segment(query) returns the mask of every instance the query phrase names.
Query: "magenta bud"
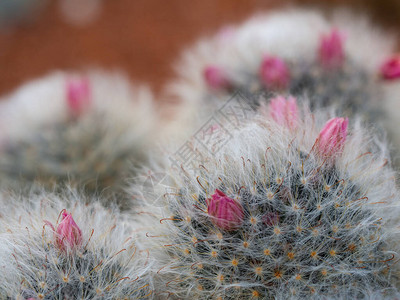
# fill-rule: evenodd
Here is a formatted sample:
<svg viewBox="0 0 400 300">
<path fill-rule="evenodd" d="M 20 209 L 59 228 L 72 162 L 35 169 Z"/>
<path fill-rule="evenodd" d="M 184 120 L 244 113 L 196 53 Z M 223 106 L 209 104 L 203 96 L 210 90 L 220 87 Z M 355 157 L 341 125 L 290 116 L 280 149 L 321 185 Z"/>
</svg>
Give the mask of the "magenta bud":
<svg viewBox="0 0 400 300">
<path fill-rule="evenodd" d="M 273 213 L 271 212 L 266 214 L 262 217 L 262 221 L 265 225 L 269 226 L 273 226 L 278 224 L 279 222 L 279 215 L 277 213 Z"/>
<path fill-rule="evenodd" d="M 344 39 L 342 34 L 336 29 L 332 29 L 330 33 L 321 36 L 319 48 L 319 58 L 320 62 L 324 67 L 328 69 L 340 67 L 343 63 L 345 58 L 344 45 Z"/>
<path fill-rule="evenodd" d="M 265 56 L 261 64 L 259 72 L 260 78 L 263 83 L 267 88 L 278 89 L 283 89 L 287 87 L 289 83 L 290 79 L 290 74 L 289 69 L 286 63 L 281 59 L 277 57 Z"/>
<path fill-rule="evenodd" d="M 225 89 L 229 87 L 230 83 L 226 75 L 224 70 L 220 67 L 214 65 L 210 65 L 206 67 L 205 68 L 203 72 L 204 79 L 206 83 L 209 88 L 214 90 Z"/>
<path fill-rule="evenodd" d="M 329 120 L 321 131 L 318 138 L 317 145 L 318 151 L 322 156 L 329 157 L 335 157 L 342 152 L 347 135 L 348 123 L 348 118 L 334 118 Z"/>
<path fill-rule="evenodd" d="M 382 65 L 380 70 L 381 74 L 382 77 L 387 80 L 391 80 L 400 78 L 400 55 L 396 56 L 394 56 L 386 60 Z"/>
<path fill-rule="evenodd" d="M 58 225 L 56 229 L 54 227 L 52 223 L 48 221 L 44 221 L 46 225 L 50 226 L 55 233 L 55 245 L 61 250 L 65 251 L 67 246 L 73 248 L 79 247 L 82 243 L 82 234 L 80 229 L 73 219 L 72 215 L 65 210 L 63 210 L 62 215 L 62 220 Z"/>
<path fill-rule="evenodd" d="M 90 83 L 87 78 L 79 78 L 77 79 L 68 79 L 66 83 L 66 98 L 68 107 L 72 116 L 74 117 L 78 117 L 88 109 L 91 103 L 91 94 Z"/>
<path fill-rule="evenodd" d="M 278 97 L 271 99 L 269 105 L 269 112 L 270 116 L 274 121 L 280 125 L 285 126 L 290 129 L 295 129 L 297 125 L 298 119 L 298 109 L 297 102 L 296 98 L 290 96 L 286 100 L 283 96 L 278 96 Z"/>
<path fill-rule="evenodd" d="M 242 223 L 244 218 L 244 213 L 243 208 L 240 203 L 231 198 L 227 196 L 220 190 L 216 189 L 214 194 L 207 201 L 208 206 L 207 210 L 208 214 L 211 218 L 212 222 L 218 227 L 224 230 L 230 231 L 238 229 Z"/>
</svg>

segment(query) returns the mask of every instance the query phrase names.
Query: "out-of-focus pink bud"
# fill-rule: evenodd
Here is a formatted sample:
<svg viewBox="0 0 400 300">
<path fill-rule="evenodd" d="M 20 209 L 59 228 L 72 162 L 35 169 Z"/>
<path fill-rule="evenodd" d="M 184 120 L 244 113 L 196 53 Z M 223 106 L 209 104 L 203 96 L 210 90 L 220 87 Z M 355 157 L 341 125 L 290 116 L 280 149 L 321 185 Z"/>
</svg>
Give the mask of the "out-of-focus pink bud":
<svg viewBox="0 0 400 300">
<path fill-rule="evenodd" d="M 268 213 L 262 217 L 262 220 L 265 225 L 269 226 L 273 226 L 278 224 L 279 222 L 279 215 L 276 213 L 271 213 L 273 212 L 269 213 Z"/>
<path fill-rule="evenodd" d="M 348 118 L 334 118 L 329 120 L 321 131 L 318 140 L 317 144 L 318 150 L 320 154 L 326 157 L 334 157 L 342 152 L 347 135 L 348 123 Z"/>
<path fill-rule="evenodd" d="M 342 34 L 336 29 L 332 29 L 332 31 L 328 34 L 322 35 L 321 38 L 319 48 L 319 58 L 320 62 L 324 67 L 329 68 L 335 68 L 340 67 L 343 63 L 345 58 L 344 45 L 344 39 Z"/>
<path fill-rule="evenodd" d="M 213 65 L 208 65 L 210 66 L 206 66 L 203 72 L 204 79 L 207 85 L 210 89 L 218 90 L 219 89 L 225 89 L 229 87 L 230 83 L 226 75 L 224 70 L 220 67 Z"/>
<path fill-rule="evenodd" d="M 66 246 L 73 248 L 79 247 L 82 243 L 82 234 L 80 229 L 74 220 L 71 214 L 70 214 L 65 210 L 63 210 L 62 215 L 62 220 L 58 225 L 56 229 L 54 227 L 52 223 L 48 221 L 44 221 L 46 225 L 50 226 L 55 233 L 55 245 L 61 250 L 66 250 Z"/>
<path fill-rule="evenodd" d="M 213 223 L 220 228 L 224 230 L 231 231 L 237 229 L 242 224 L 244 216 L 243 208 L 241 204 L 225 195 L 222 191 L 216 189 L 214 194 L 207 200 L 208 208 L 208 214 L 211 218 Z"/>
<path fill-rule="evenodd" d="M 287 87 L 289 83 L 290 79 L 290 74 L 289 69 L 286 63 L 281 59 L 277 57 L 265 56 L 261 64 L 259 73 L 261 80 L 266 87 L 274 89 L 283 89 Z"/>
<path fill-rule="evenodd" d="M 298 117 L 298 111 L 297 100 L 293 97 L 288 97 L 286 100 L 283 96 L 278 96 L 278 97 L 271 99 L 269 105 L 269 113 L 271 118 L 277 123 L 290 129 L 295 129 L 297 125 Z"/>
<path fill-rule="evenodd" d="M 88 109 L 91 103 L 91 94 L 90 83 L 87 78 L 78 78 L 76 79 L 68 79 L 66 83 L 66 98 L 68 107 L 72 116 L 74 117 L 78 117 Z"/>
<path fill-rule="evenodd" d="M 400 55 L 396 56 L 394 56 L 388 59 L 382 64 L 381 69 L 381 74 L 383 78 L 387 80 L 391 80 L 400 78 Z"/>
</svg>

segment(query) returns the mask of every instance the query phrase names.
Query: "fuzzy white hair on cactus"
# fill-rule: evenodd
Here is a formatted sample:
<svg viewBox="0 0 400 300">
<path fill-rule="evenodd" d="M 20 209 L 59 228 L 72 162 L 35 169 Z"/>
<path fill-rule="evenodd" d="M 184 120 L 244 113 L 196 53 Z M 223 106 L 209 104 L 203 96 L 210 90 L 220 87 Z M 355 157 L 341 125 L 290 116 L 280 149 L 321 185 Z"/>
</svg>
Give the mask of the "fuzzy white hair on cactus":
<svg viewBox="0 0 400 300">
<path fill-rule="evenodd" d="M 99 204 L 86 205 L 87 200 L 81 198 L 77 192 L 65 191 L 59 195 L 43 192 L 22 200 L 3 194 L 1 201 L 2 208 L 7 209 L 8 214 L 0 220 L 0 282 L 0 298 L 25 299 L 102 299 L 143 298 L 152 297 L 153 289 L 151 274 L 151 261 L 146 250 L 141 245 L 140 236 L 145 234 L 140 233 L 144 224 L 138 224 L 131 216 L 121 213 L 116 209 L 105 209 Z"/>
<path fill-rule="evenodd" d="M 34 182 L 38 182 L 52 189 L 55 181 L 59 184 L 68 183 L 87 191 L 114 194 L 123 193 L 124 180 L 130 174 L 131 168 L 144 162 L 147 156 L 146 152 L 157 139 L 155 129 L 156 115 L 152 102 L 152 96 L 144 86 L 135 90 L 125 78 L 119 75 L 93 72 L 83 75 L 56 73 L 27 84 L 5 99 L 2 112 L 4 117 L 1 121 L 5 129 L 2 134 L 2 141 L 0 149 L 0 171 L 3 186 L 19 189 Z"/>
<path fill-rule="evenodd" d="M 388 298 L 399 295 L 395 284 L 398 274 L 396 263 L 399 255 L 398 236 L 399 195 L 393 172 L 388 163 L 386 146 L 375 141 L 356 119 L 327 118 L 325 113 L 299 116 L 296 131 L 289 130 L 274 120 L 258 119 L 240 129 L 230 131 L 232 137 L 222 149 L 214 154 L 204 153 L 198 167 L 189 169 L 183 166 L 166 170 L 171 184 L 157 196 L 164 201 L 158 210 L 153 204 L 157 195 L 149 194 L 144 200 L 150 203 L 147 210 L 155 215 L 154 228 L 149 234 L 148 242 L 159 265 L 156 287 L 159 293 L 179 298 L 205 299 L 209 298 L 246 299 L 299 299 Z M 132 188 L 140 194 L 141 185 Z"/>
</svg>

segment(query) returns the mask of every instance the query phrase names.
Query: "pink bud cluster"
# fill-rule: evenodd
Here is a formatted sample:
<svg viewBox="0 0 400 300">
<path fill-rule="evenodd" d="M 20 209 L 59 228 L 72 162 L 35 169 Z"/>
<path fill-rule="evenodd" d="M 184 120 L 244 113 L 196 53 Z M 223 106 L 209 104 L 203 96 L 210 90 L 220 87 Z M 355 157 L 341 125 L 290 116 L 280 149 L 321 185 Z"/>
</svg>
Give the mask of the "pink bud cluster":
<svg viewBox="0 0 400 300">
<path fill-rule="evenodd" d="M 79 247 L 82 243 L 82 233 L 80 229 L 74 220 L 71 214 L 64 210 L 62 213 L 62 217 L 61 221 L 55 229 L 52 223 L 48 221 L 44 221 L 46 225 L 48 225 L 52 228 L 55 233 L 55 239 L 54 243 L 56 247 L 63 251 L 68 247 L 72 249 Z"/>
<path fill-rule="evenodd" d="M 348 123 L 348 118 L 333 118 L 326 123 L 319 135 L 316 146 L 318 153 L 324 157 L 335 157 L 342 152 L 347 135 Z M 278 96 L 278 97 L 271 99 L 268 108 L 270 118 L 274 120 L 278 124 L 292 130 L 296 128 L 298 121 L 298 108 L 296 98 L 292 97 L 285 98 L 282 96 Z"/>
<path fill-rule="evenodd" d="M 208 215 L 210 216 L 213 223 L 222 230 L 231 231 L 238 229 L 241 225 L 243 221 L 244 217 L 244 211 L 242 205 L 238 202 L 224 194 L 221 190 L 216 189 L 215 192 L 208 201 Z M 262 222 L 267 226 L 273 226 L 279 224 L 279 215 L 275 213 L 268 213 L 262 217 Z"/>
<path fill-rule="evenodd" d="M 91 94 L 90 83 L 87 78 L 80 78 L 76 79 L 68 79 L 66 83 L 66 101 L 72 117 L 78 117 L 84 113 L 90 107 L 91 101 Z"/>
<path fill-rule="evenodd" d="M 207 212 L 210 217 L 212 222 L 218 227 L 227 231 L 232 231 L 238 229 L 242 224 L 244 217 L 244 211 L 242 205 L 237 201 L 229 197 L 221 191 L 216 189 L 214 194 L 207 201 Z M 324 158 L 334 159 L 342 152 L 347 136 L 348 122 L 348 118 L 338 118 L 337 117 L 328 121 L 323 128 L 320 133 L 316 143 L 317 153 Z M 272 118 L 278 123 L 285 126 L 291 126 L 293 120 L 297 120 L 297 107 L 295 99 L 291 97 L 287 100 L 281 96 L 272 100 L 270 108 Z M 279 221 L 279 215 L 272 213 L 268 213 L 261 219 L 266 226 L 275 226 Z M 296 119 L 292 118 L 292 111 L 295 111 Z"/>
<path fill-rule="evenodd" d="M 271 89 L 286 89 L 289 85 L 291 76 L 289 66 L 283 59 L 276 56 L 265 55 L 261 62 L 259 70 L 259 77 L 263 85 Z M 342 66 L 345 60 L 344 39 L 343 34 L 334 28 L 329 33 L 321 35 L 318 51 L 318 58 L 321 65 L 327 69 L 334 69 Z M 232 85 L 225 72 L 221 67 L 214 65 L 208 65 L 203 71 L 204 80 L 209 88 L 215 90 L 226 89 Z M 398 61 L 394 61 L 391 63 L 398 63 Z"/>
</svg>

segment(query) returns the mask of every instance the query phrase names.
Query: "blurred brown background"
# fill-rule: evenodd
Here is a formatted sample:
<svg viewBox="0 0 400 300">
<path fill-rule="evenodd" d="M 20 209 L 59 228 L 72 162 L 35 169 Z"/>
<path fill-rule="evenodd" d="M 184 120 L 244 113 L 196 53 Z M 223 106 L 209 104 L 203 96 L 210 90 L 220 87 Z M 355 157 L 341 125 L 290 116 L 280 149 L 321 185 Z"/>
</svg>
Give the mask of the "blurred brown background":
<svg viewBox="0 0 400 300">
<path fill-rule="evenodd" d="M 254 12 L 264 11 L 278 7 L 297 4 L 306 5 L 320 5 L 322 1 L 308 0 L 180 0 L 38 0 L 38 6 L 32 5 L 36 0 L 0 0 L 0 95 L 11 91 L 24 81 L 44 75 L 54 69 L 77 70 L 93 67 L 124 70 L 133 81 L 147 82 L 158 91 L 173 73 L 171 65 L 184 47 L 189 45 L 199 37 L 214 31 L 223 24 L 237 22 L 243 20 Z M 325 2 L 324 9 L 339 6 L 350 6 L 355 10 L 361 10 L 368 13 L 381 24 L 395 30 L 400 28 L 400 0 L 331 0 Z M 19 2 L 25 10 L 14 13 Z M 27 1 L 31 1 L 26 9 Z"/>
</svg>

